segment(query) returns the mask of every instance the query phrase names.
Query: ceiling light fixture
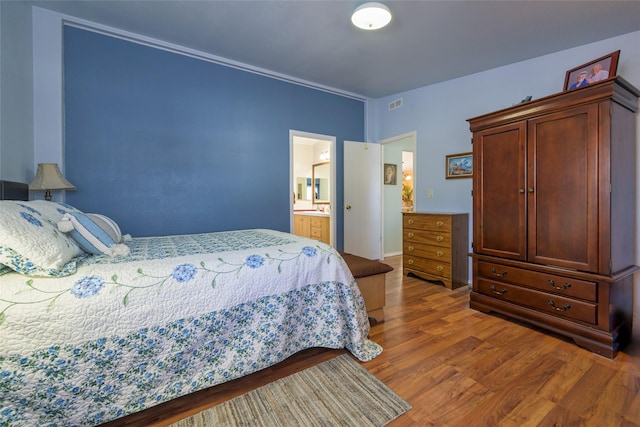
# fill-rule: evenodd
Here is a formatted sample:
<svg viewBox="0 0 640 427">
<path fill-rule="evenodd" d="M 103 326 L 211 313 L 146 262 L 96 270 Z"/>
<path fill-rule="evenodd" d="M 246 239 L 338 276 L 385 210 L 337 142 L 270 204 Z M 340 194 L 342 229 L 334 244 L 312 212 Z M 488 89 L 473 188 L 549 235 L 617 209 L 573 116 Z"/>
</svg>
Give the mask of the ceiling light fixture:
<svg viewBox="0 0 640 427">
<path fill-rule="evenodd" d="M 391 20 L 392 16 L 388 7 L 383 4 L 376 2 L 369 2 L 363 4 L 356 8 L 351 18 L 353 24 L 357 27 L 366 30 L 376 30 L 385 27 Z"/>
</svg>

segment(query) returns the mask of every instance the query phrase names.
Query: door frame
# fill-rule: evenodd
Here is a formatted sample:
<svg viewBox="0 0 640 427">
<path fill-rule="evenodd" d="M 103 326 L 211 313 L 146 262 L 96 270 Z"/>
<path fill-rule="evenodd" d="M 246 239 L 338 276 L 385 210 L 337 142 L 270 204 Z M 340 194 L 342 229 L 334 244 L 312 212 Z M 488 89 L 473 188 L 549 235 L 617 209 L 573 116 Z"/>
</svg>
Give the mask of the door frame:
<svg viewBox="0 0 640 427">
<path fill-rule="evenodd" d="M 336 233 L 336 215 L 335 210 L 337 205 L 336 184 L 336 137 L 334 136 L 307 132 L 290 129 L 289 133 L 290 155 L 289 201 L 290 211 L 290 233 L 294 233 L 294 212 L 293 207 L 294 203 L 293 194 L 295 190 L 293 183 L 294 179 L 294 138 L 301 137 L 325 141 L 329 143 L 330 161 L 330 212 L 329 216 L 330 222 L 330 238 L 331 246 L 335 248 L 337 244 Z"/>
</svg>

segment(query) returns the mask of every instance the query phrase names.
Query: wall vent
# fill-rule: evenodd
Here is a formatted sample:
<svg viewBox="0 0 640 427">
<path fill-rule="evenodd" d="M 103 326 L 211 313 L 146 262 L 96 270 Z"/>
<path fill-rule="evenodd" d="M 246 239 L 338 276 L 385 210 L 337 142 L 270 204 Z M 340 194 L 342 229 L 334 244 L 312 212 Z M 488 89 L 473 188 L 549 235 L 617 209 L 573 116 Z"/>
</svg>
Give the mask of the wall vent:
<svg viewBox="0 0 640 427">
<path fill-rule="evenodd" d="M 401 107 L 403 102 L 402 98 L 400 98 L 396 100 L 391 102 L 389 105 L 389 110 L 393 110 Z"/>
</svg>

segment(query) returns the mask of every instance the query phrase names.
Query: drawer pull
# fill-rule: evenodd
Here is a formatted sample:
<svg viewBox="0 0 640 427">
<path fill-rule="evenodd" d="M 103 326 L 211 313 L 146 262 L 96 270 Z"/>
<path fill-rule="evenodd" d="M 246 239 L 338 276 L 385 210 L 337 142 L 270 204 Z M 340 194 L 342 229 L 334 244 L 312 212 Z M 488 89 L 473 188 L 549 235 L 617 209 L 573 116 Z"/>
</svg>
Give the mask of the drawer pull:
<svg viewBox="0 0 640 427">
<path fill-rule="evenodd" d="M 444 239 L 445 238 L 441 236 L 437 236 L 436 239 L 438 242 L 442 242 Z"/>
<path fill-rule="evenodd" d="M 500 291 L 496 289 L 494 285 L 491 285 L 490 288 L 494 294 L 498 295 L 502 295 L 506 293 L 508 291 L 506 290 L 508 289 L 504 288 Z"/>
<path fill-rule="evenodd" d="M 566 304 L 562 307 L 556 307 L 553 301 L 552 300 L 548 300 L 548 304 L 551 305 L 554 310 L 559 311 L 563 311 L 561 312 L 567 311 L 571 308 L 570 304 Z"/>
<path fill-rule="evenodd" d="M 414 249 L 414 247 L 412 246 L 408 246 L 408 251 L 413 251 Z"/>
<path fill-rule="evenodd" d="M 408 264 L 412 265 L 413 263 L 414 265 L 414 260 L 413 259 L 409 259 L 408 262 Z"/>
<path fill-rule="evenodd" d="M 445 268 L 441 266 L 437 266 L 436 269 L 438 272 L 442 272 L 444 269 Z"/>
<path fill-rule="evenodd" d="M 565 284 L 561 286 L 563 287 L 557 286 L 556 287 L 554 280 L 550 279 L 549 278 L 548 283 L 549 285 L 556 290 L 561 291 L 567 290 L 572 285 L 569 283 L 563 283 Z"/>
<path fill-rule="evenodd" d="M 437 221 L 436 224 L 438 227 L 442 227 L 444 224 L 444 222 L 442 221 Z"/>
<path fill-rule="evenodd" d="M 502 277 L 507 275 L 508 273 L 507 269 L 506 271 L 505 269 L 502 273 L 498 273 L 495 267 L 491 267 L 490 270 L 494 276 L 498 277 Z"/>
<path fill-rule="evenodd" d="M 441 251 L 437 251 L 436 254 L 438 257 L 441 257 L 445 254 Z"/>
<path fill-rule="evenodd" d="M 413 224 L 414 223 L 414 219 L 409 219 L 408 222 L 408 224 Z"/>
<path fill-rule="evenodd" d="M 408 235 L 409 239 L 410 238 L 414 237 L 414 233 L 413 232 L 409 232 Z"/>
</svg>

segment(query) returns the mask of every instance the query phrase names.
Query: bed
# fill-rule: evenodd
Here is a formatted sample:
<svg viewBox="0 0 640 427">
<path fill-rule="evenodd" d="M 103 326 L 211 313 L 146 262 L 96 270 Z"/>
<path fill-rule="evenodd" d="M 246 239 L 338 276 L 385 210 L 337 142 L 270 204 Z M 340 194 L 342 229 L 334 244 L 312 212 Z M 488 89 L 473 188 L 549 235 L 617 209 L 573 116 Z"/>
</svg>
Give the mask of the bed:
<svg viewBox="0 0 640 427">
<path fill-rule="evenodd" d="M 98 425 L 199 390 L 219 384 L 271 366 L 304 349 L 314 347 L 345 348 L 361 361 L 371 360 L 383 350 L 367 338 L 369 325 L 363 298 L 348 267 L 338 252 L 323 243 L 286 233 L 263 229 L 128 239 L 115 233 L 119 247 L 126 247 L 126 253 L 89 253 L 69 231 L 61 231 L 67 217 L 87 215 L 69 205 L 39 200 L 30 202 L 0 200 L 0 425 L 19 426 L 52 425 Z"/>
</svg>

